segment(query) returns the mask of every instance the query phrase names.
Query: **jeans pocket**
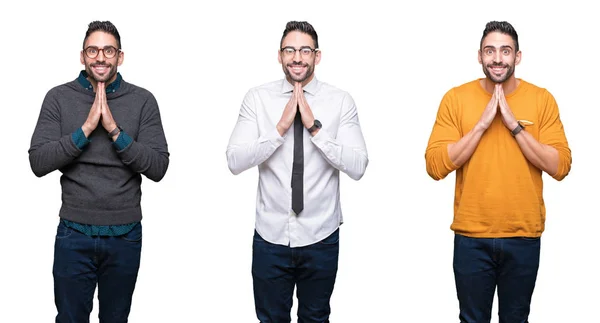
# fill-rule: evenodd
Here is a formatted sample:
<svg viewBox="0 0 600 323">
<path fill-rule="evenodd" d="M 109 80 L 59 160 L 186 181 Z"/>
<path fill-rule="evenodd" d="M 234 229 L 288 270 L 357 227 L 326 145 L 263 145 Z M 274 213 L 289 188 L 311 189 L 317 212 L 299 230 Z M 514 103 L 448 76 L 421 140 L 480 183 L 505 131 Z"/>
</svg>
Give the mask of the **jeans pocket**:
<svg viewBox="0 0 600 323">
<path fill-rule="evenodd" d="M 63 239 L 68 237 L 73 233 L 73 229 L 71 228 L 66 226 L 62 220 L 61 219 L 57 228 L 56 239 Z"/>
<path fill-rule="evenodd" d="M 118 237 L 121 239 L 130 242 L 140 242 L 142 239 L 142 227 L 141 223 L 137 223 L 132 229 L 132 230 L 127 233 Z"/>
</svg>

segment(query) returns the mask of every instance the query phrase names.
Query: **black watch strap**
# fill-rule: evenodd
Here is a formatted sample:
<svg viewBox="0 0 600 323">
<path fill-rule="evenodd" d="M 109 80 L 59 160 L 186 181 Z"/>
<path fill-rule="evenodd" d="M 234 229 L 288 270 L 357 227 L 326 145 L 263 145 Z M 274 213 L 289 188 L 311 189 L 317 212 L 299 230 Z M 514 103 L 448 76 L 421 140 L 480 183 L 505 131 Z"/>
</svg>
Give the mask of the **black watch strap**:
<svg viewBox="0 0 600 323">
<path fill-rule="evenodd" d="M 112 131 L 108 133 L 108 137 L 111 138 L 115 135 L 122 131 L 123 129 L 117 124 L 116 128 L 112 130 Z"/>
<path fill-rule="evenodd" d="M 518 124 L 516 128 L 511 131 L 511 133 L 513 137 L 515 136 L 524 129 L 524 127 L 519 121 Z"/>
<path fill-rule="evenodd" d="M 321 129 L 322 127 L 322 125 L 320 121 L 316 119 L 315 118 L 313 126 L 309 128 L 308 127 L 308 131 L 312 133 L 314 131 L 318 129 Z"/>
</svg>

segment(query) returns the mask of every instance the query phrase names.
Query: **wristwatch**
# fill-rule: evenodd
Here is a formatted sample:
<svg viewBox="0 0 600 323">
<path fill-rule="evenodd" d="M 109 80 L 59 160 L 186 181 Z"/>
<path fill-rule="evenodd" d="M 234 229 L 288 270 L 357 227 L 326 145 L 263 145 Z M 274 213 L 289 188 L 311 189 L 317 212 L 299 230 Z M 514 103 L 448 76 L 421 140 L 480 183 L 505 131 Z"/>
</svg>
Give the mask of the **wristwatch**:
<svg viewBox="0 0 600 323">
<path fill-rule="evenodd" d="M 117 124 L 116 128 L 112 130 L 112 131 L 108 133 L 108 137 L 111 138 L 115 135 L 122 131 L 123 129 Z"/>
<path fill-rule="evenodd" d="M 308 131 L 311 133 L 318 129 L 321 129 L 322 127 L 322 125 L 320 121 L 316 119 L 315 119 L 312 127 L 308 128 Z"/>
<path fill-rule="evenodd" d="M 516 128 L 511 131 L 511 133 L 513 137 L 517 135 L 520 131 L 524 129 L 524 127 L 519 121 L 518 124 Z"/>
</svg>

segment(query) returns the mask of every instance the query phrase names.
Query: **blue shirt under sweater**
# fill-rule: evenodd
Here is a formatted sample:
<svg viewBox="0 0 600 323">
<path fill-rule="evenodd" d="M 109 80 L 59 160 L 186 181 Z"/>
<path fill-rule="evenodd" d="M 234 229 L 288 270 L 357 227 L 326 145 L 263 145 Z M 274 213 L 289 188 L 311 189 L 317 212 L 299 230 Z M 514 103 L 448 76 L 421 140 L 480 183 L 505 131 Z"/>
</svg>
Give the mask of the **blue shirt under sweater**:
<svg viewBox="0 0 600 323">
<path fill-rule="evenodd" d="M 89 236 L 116 236 L 123 235 L 131 231 L 139 222 L 121 225 L 111 225 L 103 226 L 82 224 L 66 220 L 62 220 L 66 226 Z M 82 129 L 80 128 L 72 134 L 73 143 L 81 150 L 83 150 L 85 146 L 91 142 L 86 137 Z M 119 151 L 125 148 L 132 142 L 132 138 L 123 131 L 121 131 L 118 137 L 113 144 Z M 88 90 L 93 91 L 93 86 L 87 79 L 87 74 L 85 71 L 81 71 L 78 80 L 81 85 Z M 122 77 L 118 72 L 117 77 L 115 81 L 110 84 L 106 87 L 106 93 L 116 92 L 120 85 Z"/>
</svg>

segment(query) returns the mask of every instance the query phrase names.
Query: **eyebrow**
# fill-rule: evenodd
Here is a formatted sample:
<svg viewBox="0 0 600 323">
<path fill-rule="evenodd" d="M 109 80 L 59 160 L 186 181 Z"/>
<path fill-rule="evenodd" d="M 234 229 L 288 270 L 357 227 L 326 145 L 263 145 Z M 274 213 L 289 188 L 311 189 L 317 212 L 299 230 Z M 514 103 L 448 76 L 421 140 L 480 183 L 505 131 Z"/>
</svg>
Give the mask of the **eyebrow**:
<svg viewBox="0 0 600 323">
<path fill-rule="evenodd" d="M 501 49 L 502 49 L 508 48 L 512 50 L 514 49 L 510 46 L 508 45 L 504 45 L 499 47 Z M 487 48 L 496 49 L 496 47 L 489 45 L 487 46 L 486 46 L 482 49 L 489 49 Z"/>
<path fill-rule="evenodd" d="M 90 45 L 85 48 L 99 48 L 97 49 L 101 48 L 103 49 L 108 47 L 112 47 L 116 49 L 119 49 L 115 46 L 111 45 L 99 46 L 94 45 Z"/>
<path fill-rule="evenodd" d="M 302 46 L 298 49 L 303 49 L 305 48 L 312 49 L 312 47 L 307 45 L 303 46 Z M 285 46 L 283 47 L 282 48 L 282 49 L 289 48 L 297 49 L 295 47 L 291 46 Z"/>
</svg>

